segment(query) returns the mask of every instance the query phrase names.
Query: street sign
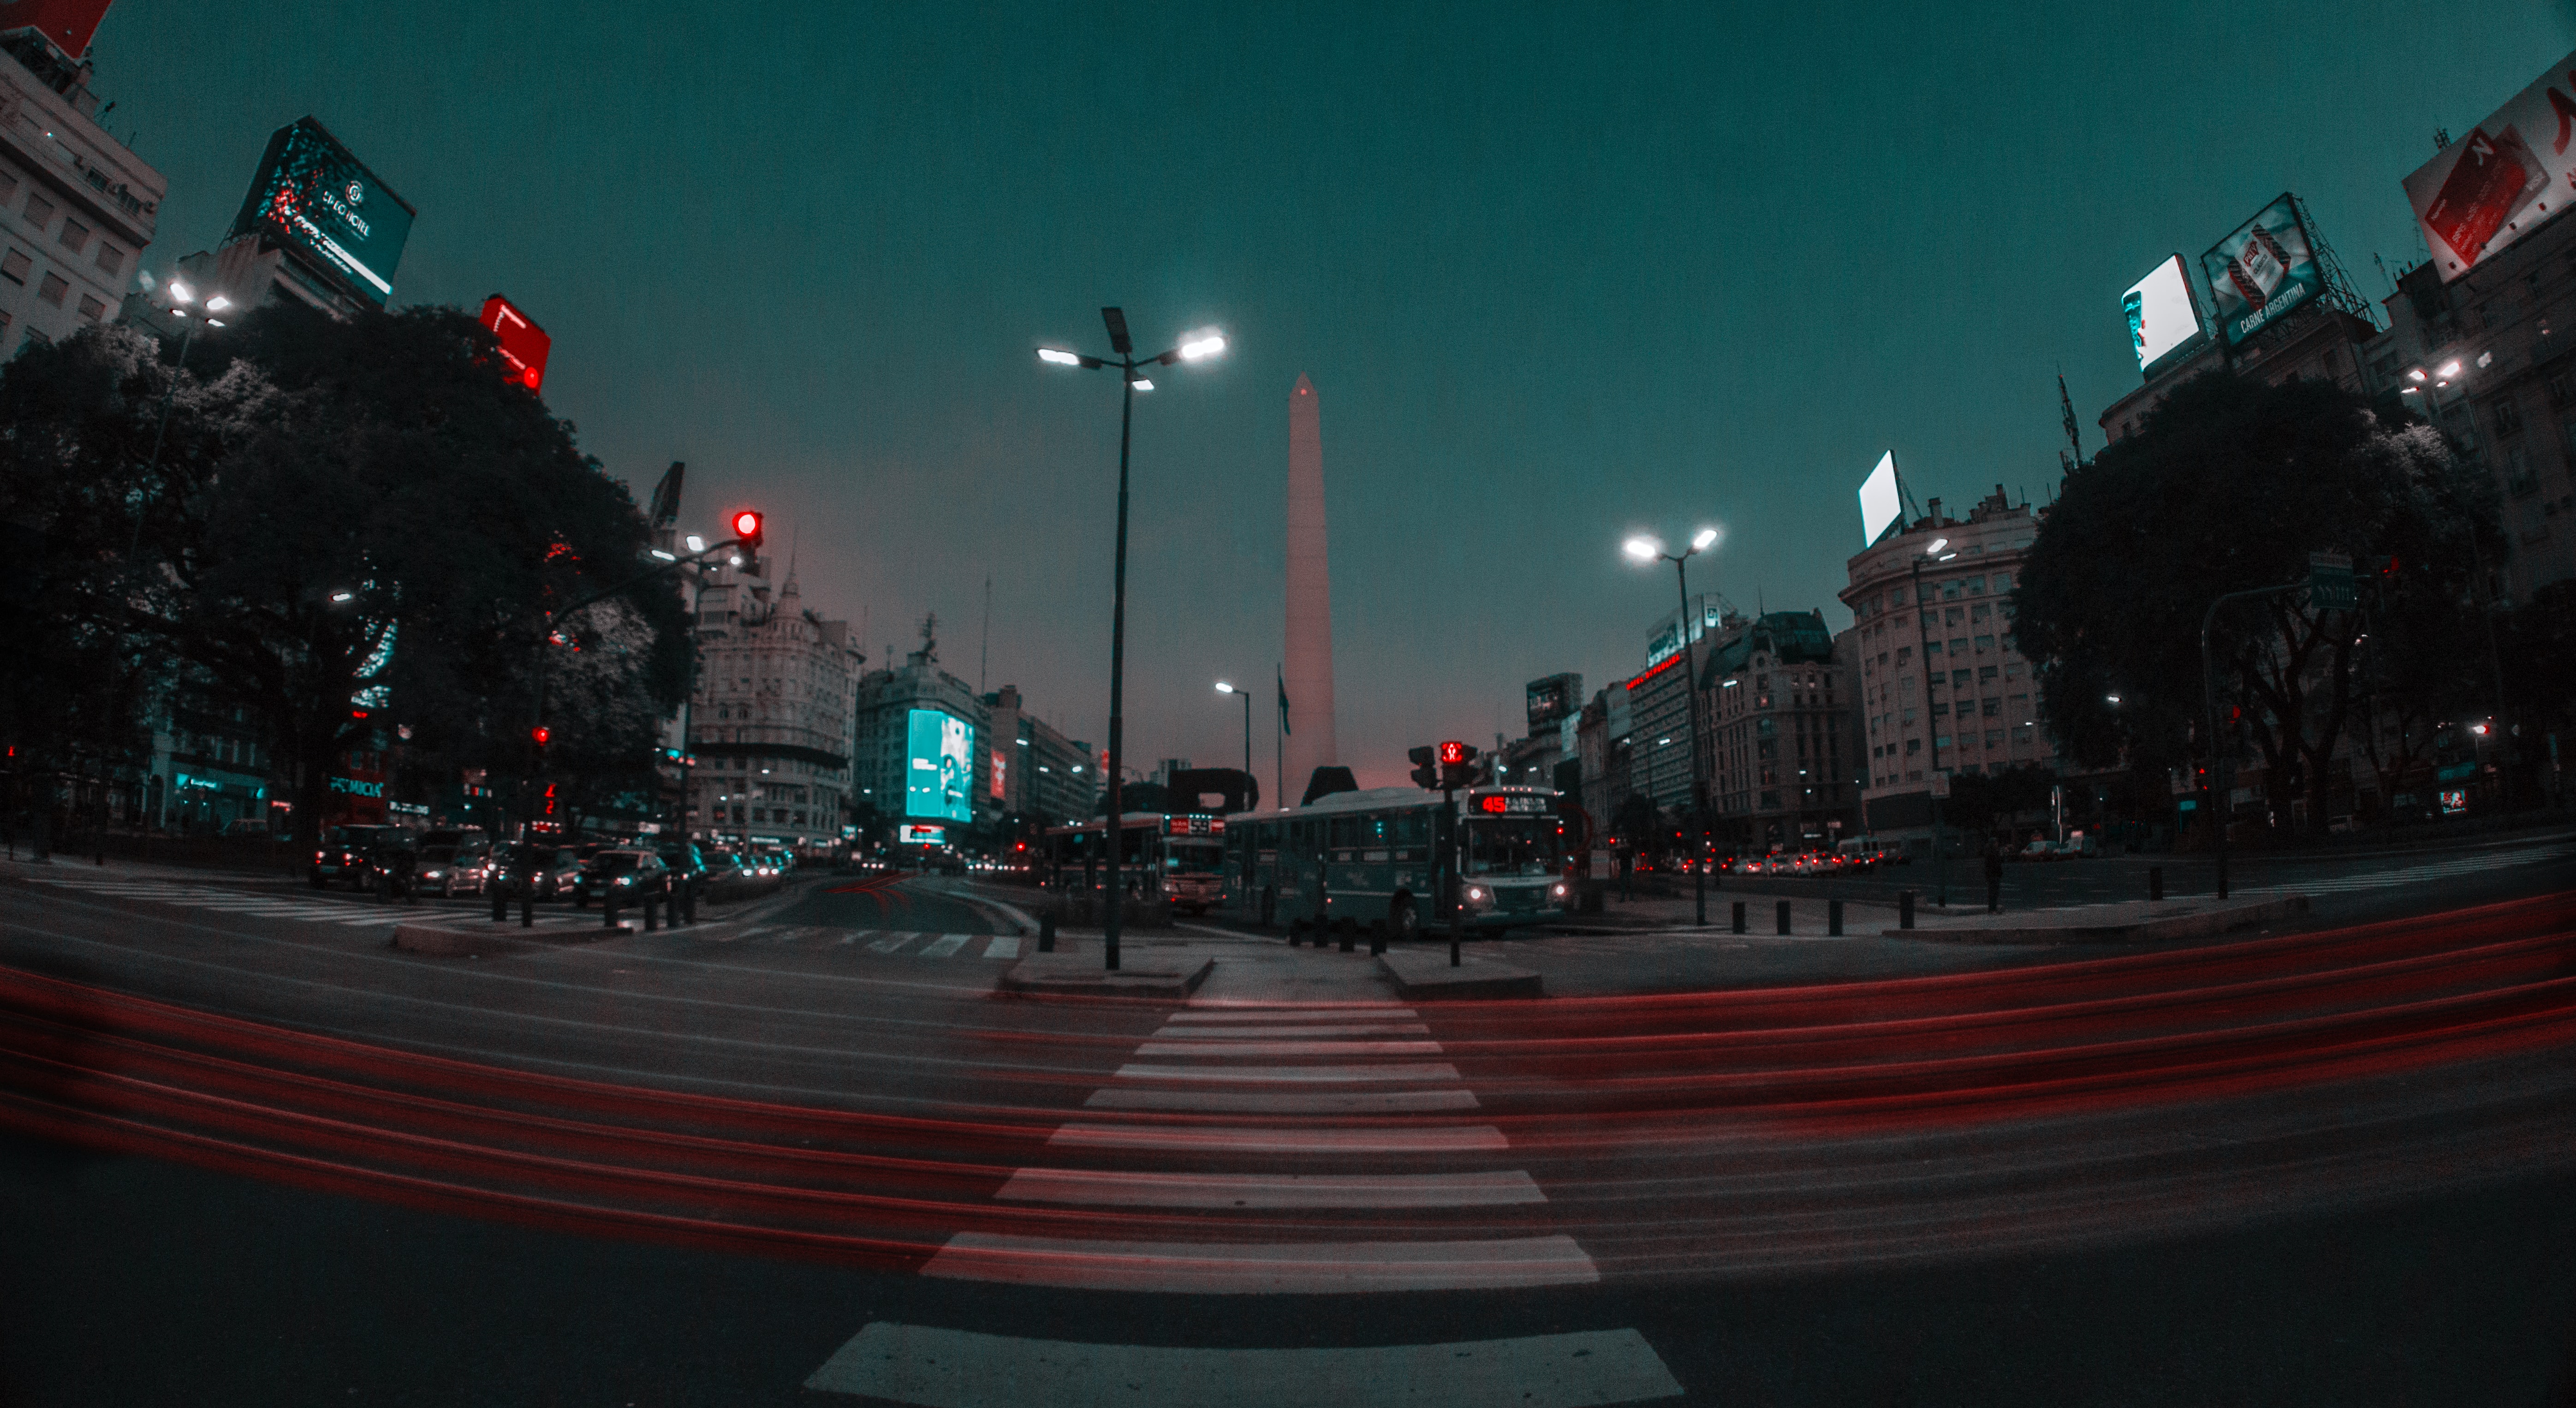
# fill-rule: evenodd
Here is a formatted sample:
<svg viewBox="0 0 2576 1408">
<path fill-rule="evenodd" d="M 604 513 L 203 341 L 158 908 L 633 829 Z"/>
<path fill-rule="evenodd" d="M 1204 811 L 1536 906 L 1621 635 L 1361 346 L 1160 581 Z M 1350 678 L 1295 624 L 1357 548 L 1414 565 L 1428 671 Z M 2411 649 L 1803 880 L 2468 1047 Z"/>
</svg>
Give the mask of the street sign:
<svg viewBox="0 0 2576 1408">
<path fill-rule="evenodd" d="M 2311 606 L 2318 609 L 2353 610 L 2358 606 L 2351 559 L 2346 553 L 2314 552 L 2309 555 L 2309 590 Z"/>
</svg>

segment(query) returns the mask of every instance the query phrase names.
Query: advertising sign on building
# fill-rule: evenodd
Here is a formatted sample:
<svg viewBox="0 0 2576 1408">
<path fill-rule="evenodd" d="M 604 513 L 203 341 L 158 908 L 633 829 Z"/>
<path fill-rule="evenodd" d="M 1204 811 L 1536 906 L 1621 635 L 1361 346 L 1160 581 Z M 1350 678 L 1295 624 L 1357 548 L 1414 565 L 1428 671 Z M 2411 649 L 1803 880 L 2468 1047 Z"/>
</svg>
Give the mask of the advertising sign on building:
<svg viewBox="0 0 2576 1408">
<path fill-rule="evenodd" d="M 2292 196 L 2286 193 L 2201 256 L 2203 268 L 2210 285 L 2222 334 L 2230 347 L 2238 345 L 2285 314 L 2319 297 L 2325 290 L 2324 277 Z"/>
<path fill-rule="evenodd" d="M 552 338 L 502 295 L 493 294 L 483 306 L 480 321 L 495 332 L 509 379 L 524 384 L 532 391 L 541 391 Z"/>
<path fill-rule="evenodd" d="M 1901 515 L 1901 498 L 1892 450 L 1884 454 L 1859 491 L 1859 501 L 1864 520 L 1864 546 L 1874 544 L 1883 531 Z"/>
<path fill-rule="evenodd" d="M 2442 280 L 2449 283 L 2514 243 L 2576 198 L 2576 113 L 2576 53 L 2571 53 L 2402 182 Z"/>
<path fill-rule="evenodd" d="M 0 32 L 33 26 L 43 32 L 46 38 L 76 61 L 86 53 L 94 33 L 109 6 L 110 0 L 0 0 Z"/>
<path fill-rule="evenodd" d="M 1530 736 L 1536 736 L 1544 729 L 1569 715 L 1577 707 L 1581 692 L 1580 674 L 1562 673 L 1531 681 L 1526 686 L 1527 723 Z"/>
<path fill-rule="evenodd" d="M 962 822 L 972 822 L 970 791 L 973 769 L 973 725 L 939 710 L 913 709 L 908 714 L 908 753 L 905 816 L 915 818 L 931 818 Z"/>
<path fill-rule="evenodd" d="M 2206 334 L 2183 257 L 2176 253 L 2124 293 L 2122 307 L 2141 372 L 2151 375 L 2172 353 L 2201 345 Z"/>
<path fill-rule="evenodd" d="M 386 301 L 416 211 L 384 185 L 316 120 L 308 116 L 275 132 L 243 204 L 226 238 L 263 232 L 300 251 L 354 295 L 381 306 Z"/>
</svg>

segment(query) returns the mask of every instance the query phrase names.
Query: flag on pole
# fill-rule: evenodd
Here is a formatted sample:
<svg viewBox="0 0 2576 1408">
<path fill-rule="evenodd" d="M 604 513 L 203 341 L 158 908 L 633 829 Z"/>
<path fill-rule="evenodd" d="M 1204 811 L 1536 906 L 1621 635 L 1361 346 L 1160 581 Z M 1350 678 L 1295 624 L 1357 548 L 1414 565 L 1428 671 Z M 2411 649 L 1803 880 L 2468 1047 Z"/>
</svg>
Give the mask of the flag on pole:
<svg viewBox="0 0 2576 1408">
<path fill-rule="evenodd" d="M 1284 673 L 1280 673 L 1278 681 L 1278 696 L 1277 703 L 1281 731 L 1285 733 L 1294 732 L 1289 725 L 1290 713 L 1290 702 L 1284 687 Z"/>
</svg>

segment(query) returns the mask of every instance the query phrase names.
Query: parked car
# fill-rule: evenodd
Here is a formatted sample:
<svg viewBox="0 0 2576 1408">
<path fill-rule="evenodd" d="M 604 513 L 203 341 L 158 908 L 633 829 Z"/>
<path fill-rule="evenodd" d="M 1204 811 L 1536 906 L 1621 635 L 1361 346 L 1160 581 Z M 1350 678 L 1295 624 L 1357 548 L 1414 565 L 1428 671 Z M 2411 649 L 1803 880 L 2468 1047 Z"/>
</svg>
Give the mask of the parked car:
<svg viewBox="0 0 2576 1408">
<path fill-rule="evenodd" d="M 507 876 L 514 896 L 522 883 L 529 883 L 535 899 L 542 901 L 556 900 L 572 893 L 579 870 L 579 861 L 575 848 L 524 842 L 503 847 L 494 855 L 501 874 Z"/>
<path fill-rule="evenodd" d="M 669 874 L 659 854 L 639 849 L 602 848 L 583 862 L 573 889 L 576 907 L 584 907 L 614 890 L 620 902 L 636 902 L 668 895 Z"/>
<path fill-rule="evenodd" d="M 372 890 L 374 886 L 376 850 L 383 845 L 407 843 L 408 833 L 402 827 L 379 825 L 351 825 L 330 827 L 317 851 L 309 877 L 312 888 L 323 889 L 336 882 L 348 884 L 353 889 Z"/>
<path fill-rule="evenodd" d="M 741 879 L 745 875 L 740 858 L 731 850 L 720 847 L 702 848 L 701 857 L 707 868 L 706 879 L 708 884 Z"/>
<path fill-rule="evenodd" d="M 657 853 L 663 862 L 676 894 L 679 887 L 686 886 L 697 896 L 704 897 L 710 877 L 710 870 L 699 847 L 692 842 L 681 840 L 667 842 L 659 847 Z"/>
</svg>

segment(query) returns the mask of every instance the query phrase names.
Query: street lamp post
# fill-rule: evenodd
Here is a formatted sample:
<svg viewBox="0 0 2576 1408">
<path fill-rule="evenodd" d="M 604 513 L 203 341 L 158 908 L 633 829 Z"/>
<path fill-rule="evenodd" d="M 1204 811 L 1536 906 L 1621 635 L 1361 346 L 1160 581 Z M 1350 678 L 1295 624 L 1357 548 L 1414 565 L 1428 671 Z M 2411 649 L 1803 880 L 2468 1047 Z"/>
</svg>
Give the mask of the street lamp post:
<svg viewBox="0 0 2576 1408">
<path fill-rule="evenodd" d="M 1228 682 L 1220 681 L 1214 686 L 1218 692 L 1236 696 L 1243 706 L 1244 722 L 1244 771 L 1247 779 L 1251 779 L 1251 732 L 1248 691 L 1239 690 Z"/>
<path fill-rule="evenodd" d="M 1695 640 L 1690 628 L 1686 570 L 1687 559 L 1713 546 L 1720 536 L 1716 527 L 1702 528 L 1680 554 L 1665 552 L 1660 541 L 1643 535 L 1633 537 L 1624 544 L 1625 553 L 1640 563 L 1666 559 L 1676 566 L 1681 609 L 1677 621 L 1685 673 L 1684 703 L 1690 738 L 1690 795 L 1692 803 L 1692 868 L 1697 926 L 1704 927 L 1708 924 L 1706 901 L 1706 812 L 1702 762 L 1702 730 L 1697 715 L 1697 687 Z"/>
<path fill-rule="evenodd" d="M 1123 649 L 1130 450 L 1134 393 L 1154 389 L 1144 370 L 1154 366 L 1205 360 L 1226 350 L 1225 338 L 1212 328 L 1185 335 L 1178 345 L 1153 357 L 1137 359 L 1122 309 L 1104 306 L 1102 314 L 1115 358 L 1100 358 L 1052 347 L 1039 348 L 1038 357 L 1049 364 L 1095 369 L 1116 368 L 1122 373 L 1122 412 L 1116 523 L 1105 837 L 1106 867 L 1104 941 L 1104 966 L 1111 971 L 1120 967 L 1120 940 L 1123 899 L 1119 875 L 1119 853 L 1122 841 Z"/>
<path fill-rule="evenodd" d="M 147 478 L 156 474 L 177 387 L 199 319 L 189 317 L 184 306 L 194 301 L 195 294 L 186 284 L 174 279 L 167 284 L 173 315 L 185 320 L 179 351 L 158 417 L 155 438 L 145 469 Z M 223 322 L 211 315 L 230 309 L 231 304 L 227 297 L 219 293 L 208 297 L 205 306 L 207 316 L 202 319 L 206 326 L 223 327 Z M 129 561 L 139 552 L 140 536 L 148 502 L 137 505 L 127 557 Z"/>
<path fill-rule="evenodd" d="M 1931 612 L 1924 605 L 1921 574 L 1924 561 L 1948 562 L 1957 556 L 1956 552 L 1944 553 L 1947 537 L 1939 537 L 1913 558 L 1911 569 L 1912 593 L 1918 617 L 1918 639 L 1926 686 L 1923 708 L 1930 749 L 1930 771 L 1935 787 L 1930 796 L 1938 877 L 1937 904 L 1946 910 L 1948 875 L 1942 807 L 1942 774 L 1939 737 L 1932 713 L 1931 691 L 1934 681 L 1929 660 Z"/>
</svg>

